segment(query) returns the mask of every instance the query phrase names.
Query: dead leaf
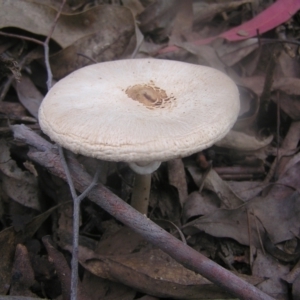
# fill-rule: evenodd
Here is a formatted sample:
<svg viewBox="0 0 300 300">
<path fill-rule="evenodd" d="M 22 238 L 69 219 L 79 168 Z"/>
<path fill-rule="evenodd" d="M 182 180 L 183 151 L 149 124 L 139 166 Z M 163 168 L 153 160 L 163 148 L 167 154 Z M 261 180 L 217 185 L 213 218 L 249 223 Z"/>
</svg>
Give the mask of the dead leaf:
<svg viewBox="0 0 300 300">
<path fill-rule="evenodd" d="M 221 2 L 214 3 L 212 2 L 207 3 L 204 1 L 197 1 L 193 3 L 194 21 L 195 24 L 199 24 L 198 23 L 202 24 L 211 20 L 218 14 L 220 14 L 224 12 L 236 9 L 242 5 L 252 2 L 251 0 L 241 0 L 239 1 L 226 1 L 225 3 Z"/>
<path fill-rule="evenodd" d="M 251 39 L 249 37 L 249 39 L 242 41 L 241 41 L 234 43 L 224 43 L 220 46 L 216 48 L 216 52 L 221 61 L 227 66 L 232 66 L 234 65 L 246 57 L 255 50 L 259 47 L 258 41 L 256 37 Z M 252 62 L 253 64 L 253 59 Z"/>
<path fill-rule="evenodd" d="M 109 17 L 115 18 L 122 17 L 122 13 L 118 15 L 116 11 L 127 11 L 126 8 L 108 5 L 107 6 L 103 5 L 86 11 L 81 13 L 66 14 L 62 13 L 60 17 L 53 33 L 51 37 L 63 48 L 70 46 L 79 40 L 94 33 L 99 32 L 99 28 L 106 28 L 106 18 Z M 30 0 L 17 1 L 13 0 L 1 0 L 0 3 L 1 8 L 0 15 L 0 28 L 11 27 L 16 27 L 40 35 L 47 36 L 58 11 L 49 5 L 42 4 L 38 1 Z M 19 14 L 23 18 L 16 18 Z"/>
<path fill-rule="evenodd" d="M 19 103 L 9 102 L 2 101 L 0 104 L 0 113 L 4 114 L 7 118 L 14 120 L 22 120 L 26 118 L 27 117 L 27 113 L 25 108 L 24 107 L 24 106 Z"/>
<path fill-rule="evenodd" d="M 184 41 L 189 40 L 190 36 L 192 32 L 193 22 L 193 5 L 192 0 L 188 0 L 184 1 L 180 1 L 178 2 L 177 13 L 173 21 L 173 26 L 171 34 L 169 38 L 169 44 L 181 45 L 181 42 Z"/>
<path fill-rule="evenodd" d="M 255 151 L 261 148 L 265 147 L 271 143 L 273 139 L 273 136 L 271 135 L 263 139 L 259 139 L 255 136 L 251 136 L 242 132 L 231 130 L 223 139 L 219 141 L 215 144 L 216 146 L 221 147 L 238 150 L 241 151 Z"/>
<path fill-rule="evenodd" d="M 185 223 L 190 219 L 192 218 L 211 214 L 212 213 L 220 207 L 220 201 L 216 195 L 216 194 L 210 192 L 204 191 L 201 193 L 195 191 L 191 193 L 188 197 L 184 206 L 182 216 L 184 224 Z"/>
<path fill-rule="evenodd" d="M 50 236 L 44 236 L 42 240 L 46 248 L 48 253 L 49 259 L 54 265 L 61 283 L 62 287 L 62 291 L 63 299 L 70 299 L 70 295 L 71 293 L 70 289 L 71 285 L 71 272 L 66 259 L 62 253 L 57 250 L 54 246 L 54 244 Z M 85 291 L 80 281 L 78 283 L 78 298 L 82 300 L 89 300 L 89 297 L 87 296 Z"/>
<path fill-rule="evenodd" d="M 4 140 L 0 140 L 0 169 L 2 173 L 1 179 L 2 179 L 1 185 L 3 190 L 7 196 L 17 202 L 26 207 L 32 208 L 39 211 L 41 210 L 38 194 L 38 187 L 37 178 L 28 171 L 22 171 L 17 165 L 15 161 L 11 159 L 9 149 Z"/>
<path fill-rule="evenodd" d="M 264 76 L 253 76 L 249 77 L 240 77 L 239 79 L 239 83 L 245 87 L 250 89 L 251 90 L 258 96 L 259 96 L 262 94 L 264 86 L 264 82 L 265 80 Z"/>
<path fill-rule="evenodd" d="M 299 275 L 293 284 L 292 287 L 292 293 L 293 299 L 300 299 L 300 277 Z"/>
<path fill-rule="evenodd" d="M 30 78 L 25 75 L 23 75 L 21 80 L 15 84 L 15 88 L 17 92 L 19 100 L 22 104 L 31 114 L 33 116 L 37 119 L 38 119 L 38 110 L 41 103 L 44 97 L 41 93 L 36 87 L 30 79 Z"/>
<path fill-rule="evenodd" d="M 0 231 L 0 257 L 2 258 L 0 261 L 0 270 L 1 268 L 0 277 L 0 294 L 7 294 L 10 287 L 10 283 L 12 271 L 14 254 L 17 243 L 23 243 L 26 239 L 31 238 L 40 227 L 43 223 L 52 213 L 58 207 L 54 207 L 41 214 L 33 219 L 27 224 L 25 226 L 23 231 L 18 233 L 15 231 L 13 227 L 9 227 L 4 230 Z"/>
<path fill-rule="evenodd" d="M 280 109 L 293 120 L 296 121 L 300 120 L 300 101 L 299 96 L 288 95 L 284 93 L 279 93 L 281 94 L 275 94 L 273 97 L 272 95 L 272 99 L 275 103 L 280 105 Z M 280 95 L 280 98 L 277 96 Z M 278 98 L 280 99 L 278 102 Z"/>
<path fill-rule="evenodd" d="M 205 44 L 209 43 L 218 37 L 224 38 L 229 41 L 236 41 L 248 39 L 257 36 L 257 33 L 262 34 L 270 30 L 275 28 L 281 24 L 289 20 L 300 8 L 300 4 L 298 1 L 290 0 L 278 0 L 262 12 L 252 19 L 221 34 L 217 36 L 193 42 L 196 44 Z"/>
<path fill-rule="evenodd" d="M 24 245 L 18 244 L 16 248 L 16 251 L 14 260 L 14 264 L 12 270 L 12 278 L 10 290 L 10 295 L 15 296 L 21 296 L 36 297 L 36 295 L 30 291 L 35 282 L 34 272 L 31 265 L 29 255 L 27 249 Z"/>
<path fill-rule="evenodd" d="M 150 196 L 150 205 L 153 209 L 157 218 L 164 219 L 168 220 L 176 224 L 180 224 L 181 211 L 182 207 L 180 202 L 178 190 L 173 186 L 172 186 L 164 182 L 160 182 L 152 185 Z"/>
<path fill-rule="evenodd" d="M 136 294 L 135 290 L 125 285 L 102 278 L 91 273 L 87 270 L 85 270 L 83 279 L 82 284 L 86 292 L 89 297 L 89 300 L 120 300 L 118 299 L 127 300 L 131 300 L 135 299 Z"/>
<path fill-rule="evenodd" d="M 288 292 L 288 288 L 287 284 L 282 281 L 281 277 L 288 273 L 289 267 L 286 265 L 279 264 L 275 259 L 268 255 L 263 255 L 259 249 L 257 252 L 256 258 L 253 265 L 252 271 L 253 275 L 267 278 L 266 280 L 258 285 L 258 289 L 259 288 L 266 293 L 271 296 L 275 299 L 283 299 L 289 300 Z"/>
<path fill-rule="evenodd" d="M 179 158 L 170 161 L 169 160 L 167 164 L 168 166 L 168 176 L 170 185 L 171 185 L 177 188 L 181 205 L 183 205 L 188 195 L 187 188 L 186 176 L 184 166 L 182 160 Z"/>
<path fill-rule="evenodd" d="M 83 36 L 75 41 L 70 45 L 59 52 L 50 57 L 50 62 L 54 78 L 61 78 L 73 71 L 87 65 L 91 64 L 90 58 L 98 62 L 108 61 L 118 59 L 132 54 L 136 46 L 135 31 L 135 23 L 130 10 L 124 7 L 107 5 L 108 6 L 102 5 L 91 10 L 93 13 L 93 17 L 90 21 L 93 25 L 93 31 L 90 33 Z"/>
<path fill-rule="evenodd" d="M 163 1 L 153 1 L 149 6 L 145 7 L 145 10 L 138 16 L 138 20 L 140 23 L 140 28 L 143 33 L 151 34 L 155 33 L 156 40 L 160 41 L 164 41 L 169 36 L 172 29 L 172 22 L 177 14 L 179 5 L 180 5 L 180 1 L 176 0 L 165 0 Z"/>
<path fill-rule="evenodd" d="M 206 299 L 208 296 L 214 298 L 219 297 L 226 299 L 229 295 L 225 293 L 206 279 L 200 275 L 188 270 L 174 260 L 168 255 L 158 249 L 154 248 L 139 235 L 128 228 L 124 227 L 118 231 L 100 242 L 95 249 L 81 245 L 79 252 L 79 259 L 82 266 L 95 275 L 127 285 L 150 295 L 161 297 L 173 297 L 177 299 Z M 71 249 L 70 239 L 60 243 L 63 248 L 70 251 Z"/>
<path fill-rule="evenodd" d="M 139 0 L 122 0 L 123 5 L 131 10 L 132 13 L 134 17 L 135 17 L 143 12 L 145 8 Z"/>
<path fill-rule="evenodd" d="M 243 204 L 243 200 L 238 197 L 230 188 L 226 182 L 222 180 L 215 170 L 211 169 L 203 179 L 201 171 L 197 167 L 188 165 L 187 168 L 197 186 L 200 187 L 203 183 L 203 187 L 215 193 L 221 201 L 223 207 L 232 208 L 237 207 Z M 203 180 L 205 181 L 202 183 Z"/>
<path fill-rule="evenodd" d="M 245 201 L 247 201 L 251 199 L 260 194 L 260 192 L 266 187 L 259 181 L 229 181 L 227 182 L 230 187 L 239 197 Z"/>
<path fill-rule="evenodd" d="M 283 77 L 284 78 L 279 78 L 274 81 L 272 88 L 274 90 L 279 90 L 289 95 L 294 95 L 299 96 L 300 94 L 300 80 L 299 78 Z"/>
<path fill-rule="evenodd" d="M 183 231 L 188 234 L 195 234 L 200 230 L 217 237 L 228 237 L 233 239 L 244 245 L 249 245 L 249 226 L 251 229 L 251 241 L 255 247 L 260 248 L 261 246 L 259 239 L 259 234 L 261 237 L 266 229 L 273 243 L 276 244 L 283 241 L 294 238 L 294 233 L 296 233 L 300 225 L 300 195 L 296 192 L 282 200 L 280 195 L 275 198 L 273 194 L 263 197 L 256 197 L 237 209 L 220 209 L 209 215 L 204 216 L 184 225 Z M 247 211 L 253 212 L 253 220 L 248 221 Z"/>
</svg>

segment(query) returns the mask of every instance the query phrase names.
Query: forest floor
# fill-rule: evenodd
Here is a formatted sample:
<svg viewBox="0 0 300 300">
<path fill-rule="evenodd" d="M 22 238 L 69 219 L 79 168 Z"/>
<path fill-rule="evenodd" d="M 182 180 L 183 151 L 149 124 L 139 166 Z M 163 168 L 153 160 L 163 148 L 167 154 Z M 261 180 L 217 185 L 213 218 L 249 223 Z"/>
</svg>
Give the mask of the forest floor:
<svg viewBox="0 0 300 300">
<path fill-rule="evenodd" d="M 96 171 L 100 169 L 97 187 L 82 201 L 80 208 L 79 274 L 78 299 L 104 300 L 213 299 L 300 299 L 300 155 L 299 150 L 300 128 L 300 62 L 299 58 L 300 16 L 300 2 L 291 0 L 208 0 L 204 1 L 152 0 L 93 1 L 89 0 L 0 0 L 0 227 L 0 299 L 70 299 L 70 264 L 72 255 L 73 211 L 72 197 L 56 146 L 42 131 L 38 122 L 39 108 L 48 90 L 58 81 L 72 72 L 87 65 L 120 59 L 155 58 L 208 66 L 227 74 L 237 84 L 240 95 L 240 112 L 236 122 L 228 134 L 214 145 L 190 156 L 166 161 L 153 173 L 148 216 L 143 219 L 127 206 L 123 208 L 119 201 L 130 203 L 135 175 L 126 163 L 98 160 L 65 151 L 76 190 L 83 193 Z M 257 298 L 244 294 L 226 277 L 229 273 L 246 282 L 265 297 Z M 220 279 L 216 273 L 203 276 L 201 262 L 207 258 L 228 271 Z M 182 248 L 199 252 L 195 261 L 179 258 Z M 173 240 L 159 240 L 160 232 L 156 224 L 178 239 L 178 249 Z M 153 233 L 143 229 L 153 226 Z"/>
</svg>

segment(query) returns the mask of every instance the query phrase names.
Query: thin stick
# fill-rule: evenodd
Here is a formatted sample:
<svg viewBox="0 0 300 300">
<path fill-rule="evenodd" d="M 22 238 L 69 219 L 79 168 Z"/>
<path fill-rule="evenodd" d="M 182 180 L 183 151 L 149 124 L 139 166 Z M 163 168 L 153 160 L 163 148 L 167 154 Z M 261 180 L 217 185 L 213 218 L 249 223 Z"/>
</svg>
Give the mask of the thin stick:
<svg viewBox="0 0 300 300">
<path fill-rule="evenodd" d="M 37 39 L 28 37 L 22 35 L 14 34 L 3 32 L 0 31 L 0 35 L 3 36 L 24 40 L 38 44 L 42 46 L 44 46 L 44 42 L 41 41 Z"/>
<path fill-rule="evenodd" d="M 52 86 L 52 79 L 53 77 L 50 65 L 49 54 L 49 42 L 51 37 L 53 33 L 59 18 L 62 12 L 64 6 L 66 2 L 66 0 L 62 0 L 62 3 L 50 30 L 46 39 L 43 44 L 44 48 L 45 61 L 47 73 L 47 87 L 49 91 Z"/>
<path fill-rule="evenodd" d="M 146 217 L 138 212 L 99 183 L 89 194 L 90 200 L 94 202 L 105 210 L 114 217 L 127 226 L 144 237 L 149 242 L 155 245 L 189 269 L 202 275 L 223 288 L 233 295 L 241 299 L 248 300 L 275 300 L 273 298 L 217 264 L 171 235 Z M 65 180 L 66 176 L 61 163 L 59 156 L 51 151 L 52 145 L 23 125 L 13 125 L 14 134 L 33 147 L 29 146 L 28 158 L 45 167 L 53 174 Z M 85 172 L 77 161 L 71 158 L 69 162 L 69 167 L 76 190 L 83 192 L 92 180 L 90 175 Z M 42 148 L 44 150 L 37 150 Z"/>
<path fill-rule="evenodd" d="M 71 267 L 71 286 L 70 288 L 71 300 L 77 300 L 78 278 L 78 247 L 79 239 L 80 209 L 80 205 L 81 201 L 90 191 L 96 184 L 98 177 L 98 173 L 97 171 L 93 180 L 87 189 L 78 197 L 70 174 L 68 166 L 64 157 L 63 149 L 59 145 L 59 152 L 63 167 L 66 174 L 68 183 L 70 188 L 73 201 L 73 241 Z M 47 73 L 47 87 L 48 91 L 52 88 L 52 81 L 53 75 L 51 69 L 49 55 L 49 42 L 65 4 L 67 0 L 62 0 L 62 3 L 54 21 L 47 37 L 43 44 L 44 48 L 45 62 Z"/>
<path fill-rule="evenodd" d="M 73 234 L 72 245 L 73 245 L 72 249 L 71 272 L 71 290 L 70 292 L 71 296 L 71 300 L 77 300 L 78 278 L 78 250 L 79 238 L 80 210 L 80 204 L 81 202 L 97 184 L 99 173 L 99 168 L 96 172 L 92 181 L 88 187 L 83 191 L 81 195 L 77 196 L 73 181 L 71 176 L 69 168 L 64 155 L 63 148 L 59 145 L 59 153 L 61 161 L 71 193 L 73 200 Z"/>
</svg>

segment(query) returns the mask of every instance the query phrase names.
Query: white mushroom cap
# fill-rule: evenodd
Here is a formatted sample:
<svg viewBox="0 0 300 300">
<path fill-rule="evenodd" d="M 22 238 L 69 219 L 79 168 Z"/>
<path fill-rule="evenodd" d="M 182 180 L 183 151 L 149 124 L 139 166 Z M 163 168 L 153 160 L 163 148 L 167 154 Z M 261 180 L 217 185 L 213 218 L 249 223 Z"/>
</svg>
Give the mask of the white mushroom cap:
<svg viewBox="0 0 300 300">
<path fill-rule="evenodd" d="M 199 151 L 212 145 L 217 141 L 224 137 L 233 125 L 239 112 L 239 93 L 237 87 L 229 77 L 217 70 L 207 67 L 174 61 L 151 59 L 135 59 L 100 63 L 82 68 L 72 73 L 57 83 L 46 96 L 39 110 L 39 120 L 42 130 L 54 141 L 73 152 L 109 161 L 140 162 L 144 164 L 155 161 L 164 161 L 178 157 L 184 157 Z"/>
</svg>

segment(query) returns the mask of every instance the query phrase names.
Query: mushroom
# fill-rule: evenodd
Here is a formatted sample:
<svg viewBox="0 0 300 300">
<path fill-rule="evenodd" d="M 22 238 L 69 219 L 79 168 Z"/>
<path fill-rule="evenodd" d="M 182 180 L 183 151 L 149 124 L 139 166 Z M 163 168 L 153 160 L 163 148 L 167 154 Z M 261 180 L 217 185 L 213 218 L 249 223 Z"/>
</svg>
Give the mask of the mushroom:
<svg viewBox="0 0 300 300">
<path fill-rule="evenodd" d="M 224 137 L 236 121 L 239 110 L 239 93 L 235 84 L 228 76 L 217 70 L 208 67 L 175 61 L 152 59 L 135 59 L 106 62 L 87 66 L 72 73 L 57 83 L 48 93 L 43 101 L 39 111 L 39 120 L 41 128 L 51 139 L 60 145 L 74 152 L 104 160 L 127 162 L 132 169 L 137 173 L 132 198 L 132 205 L 142 213 L 147 214 L 151 177 L 151 173 L 157 169 L 161 162 L 180 157 L 185 157 L 208 147 Z"/>
</svg>

